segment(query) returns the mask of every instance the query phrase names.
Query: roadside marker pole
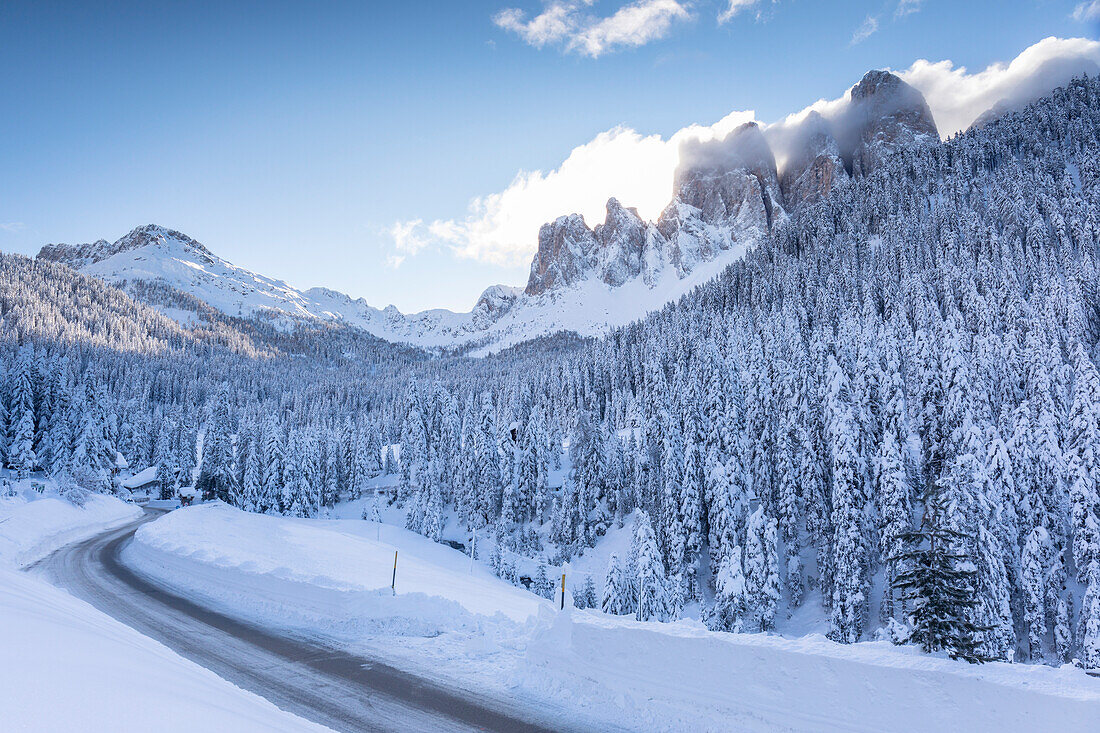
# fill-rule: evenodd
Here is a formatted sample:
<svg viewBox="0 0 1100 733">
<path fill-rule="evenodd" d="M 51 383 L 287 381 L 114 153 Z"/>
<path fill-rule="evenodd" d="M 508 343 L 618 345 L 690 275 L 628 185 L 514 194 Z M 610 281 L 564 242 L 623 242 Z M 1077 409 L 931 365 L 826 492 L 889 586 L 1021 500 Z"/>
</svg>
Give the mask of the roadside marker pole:
<svg viewBox="0 0 1100 733">
<path fill-rule="evenodd" d="M 391 590 L 393 593 L 393 595 L 396 595 L 395 588 L 396 571 L 397 565 L 397 560 L 398 552 L 399 551 L 395 550 L 394 564 L 393 571 L 393 576 L 391 582 Z"/>
<path fill-rule="evenodd" d="M 562 610 L 564 609 L 565 587 L 565 573 L 562 574 L 561 589 L 561 604 L 560 609 Z"/>
</svg>

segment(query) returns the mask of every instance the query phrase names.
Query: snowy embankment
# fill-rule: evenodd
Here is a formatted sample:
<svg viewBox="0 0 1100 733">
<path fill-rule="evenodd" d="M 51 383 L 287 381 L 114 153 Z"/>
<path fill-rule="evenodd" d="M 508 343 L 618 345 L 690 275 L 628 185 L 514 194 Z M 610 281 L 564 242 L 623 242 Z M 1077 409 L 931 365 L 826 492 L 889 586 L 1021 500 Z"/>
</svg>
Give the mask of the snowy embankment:
<svg viewBox="0 0 1100 733">
<path fill-rule="evenodd" d="M 103 531 L 137 519 L 142 513 L 141 508 L 111 496 L 92 494 L 87 496 L 83 507 L 79 507 L 57 496 L 48 493 L 38 494 L 27 481 L 17 484 L 17 496 L 0 498 L 0 565 L 19 568 L 33 563 L 64 545 L 91 537 Z"/>
<path fill-rule="evenodd" d="M 660 721 L 659 728 L 752 731 L 794 730 L 897 731 L 959 730 L 980 731 L 1095 731 L 1100 715 L 1100 683 L 1077 669 L 998 664 L 973 666 L 881 642 L 839 645 L 817 634 L 794 640 L 760 634 L 730 634 L 710 632 L 696 622 L 640 623 L 600 613 L 561 614 L 529 647 L 526 660 L 532 671 L 525 678 L 547 695 L 557 691 L 585 706 L 612 706 L 643 727 L 651 727 L 643 721 Z"/>
<path fill-rule="evenodd" d="M 203 731 L 321 731 L 329 730 L 283 711 L 261 697 L 245 691 L 86 604 L 36 578 L 7 569 L 0 569 L 0 692 L 2 728 L 8 731 L 100 731 L 143 730 L 188 733 Z"/>
<path fill-rule="evenodd" d="M 243 512 L 222 504 L 209 504 L 178 510 L 138 530 L 123 559 L 138 569 L 205 596 L 207 600 L 236 609 L 275 610 L 288 623 L 298 622 L 305 628 L 338 631 L 358 623 L 363 631 L 377 624 L 390 627 L 399 617 L 424 628 L 435 618 L 448 628 L 471 619 L 490 619 L 523 624 L 548 602 L 503 582 L 461 553 L 400 528 L 357 520 L 307 520 L 271 517 Z M 395 549 L 397 553 L 396 594 L 392 590 Z"/>
<path fill-rule="evenodd" d="M 972 666 L 880 642 L 842 646 L 815 634 L 800 639 L 710 632 L 697 622 L 643 623 L 590 611 L 557 612 L 551 603 L 500 581 L 465 555 L 395 527 L 356 520 L 301 520 L 247 514 L 220 504 L 180 510 L 141 528 L 124 559 L 138 570 L 225 609 L 277 628 L 318 631 L 353 648 L 380 649 L 436 678 L 444 677 L 488 693 L 560 707 L 564 719 L 646 730 L 907 730 L 1090 731 L 1100 719 L 1100 682 L 1077 669 L 1001 664 Z M 399 550 L 396 595 L 390 591 L 394 549 Z"/>
</svg>

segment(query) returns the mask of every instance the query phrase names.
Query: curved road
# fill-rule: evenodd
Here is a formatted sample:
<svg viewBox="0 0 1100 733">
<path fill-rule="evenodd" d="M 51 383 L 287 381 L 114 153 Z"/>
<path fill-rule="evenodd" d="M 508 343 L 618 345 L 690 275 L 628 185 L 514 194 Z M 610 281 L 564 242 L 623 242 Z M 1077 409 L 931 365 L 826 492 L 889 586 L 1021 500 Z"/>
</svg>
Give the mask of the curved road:
<svg viewBox="0 0 1100 733">
<path fill-rule="evenodd" d="M 121 550 L 141 524 L 158 516 L 150 510 L 141 520 L 57 551 L 30 568 L 90 604 L 241 687 L 265 697 L 279 707 L 338 731 L 551 731 L 520 710 L 509 710 L 378 662 L 305 640 L 276 633 L 211 610 L 162 588 L 129 570 L 118 558 Z"/>
</svg>

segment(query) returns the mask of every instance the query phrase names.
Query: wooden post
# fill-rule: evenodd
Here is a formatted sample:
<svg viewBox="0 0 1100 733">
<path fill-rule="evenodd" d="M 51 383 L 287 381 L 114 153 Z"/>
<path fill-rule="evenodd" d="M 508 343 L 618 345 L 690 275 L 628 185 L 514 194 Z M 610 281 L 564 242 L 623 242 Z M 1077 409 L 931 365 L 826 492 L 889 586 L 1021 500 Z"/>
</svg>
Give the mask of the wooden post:
<svg viewBox="0 0 1100 733">
<path fill-rule="evenodd" d="M 397 562 L 398 552 L 399 551 L 395 550 L 394 564 L 393 571 L 393 576 L 391 582 L 391 590 L 395 596 L 396 594 L 395 589 L 395 585 Z"/>
<path fill-rule="evenodd" d="M 560 609 L 562 610 L 564 609 L 565 587 L 565 579 L 566 577 L 564 571 L 562 575 L 561 588 L 561 604 Z"/>
</svg>

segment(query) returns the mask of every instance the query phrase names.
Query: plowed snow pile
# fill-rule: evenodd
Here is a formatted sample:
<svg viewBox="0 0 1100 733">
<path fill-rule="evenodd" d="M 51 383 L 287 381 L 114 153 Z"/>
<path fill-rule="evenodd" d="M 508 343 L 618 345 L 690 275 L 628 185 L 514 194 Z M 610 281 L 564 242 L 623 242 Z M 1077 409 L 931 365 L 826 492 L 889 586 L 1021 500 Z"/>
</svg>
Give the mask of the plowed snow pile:
<svg viewBox="0 0 1100 733">
<path fill-rule="evenodd" d="M 143 513 L 139 507 L 110 496 L 90 493 L 79 507 L 49 492 L 41 494 L 30 488 L 30 481 L 16 482 L 16 496 L 0 498 L 0 565 L 22 567 L 35 562 L 63 545 L 90 537 L 104 530 L 137 519 Z"/>
</svg>

